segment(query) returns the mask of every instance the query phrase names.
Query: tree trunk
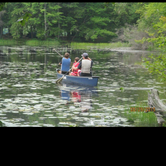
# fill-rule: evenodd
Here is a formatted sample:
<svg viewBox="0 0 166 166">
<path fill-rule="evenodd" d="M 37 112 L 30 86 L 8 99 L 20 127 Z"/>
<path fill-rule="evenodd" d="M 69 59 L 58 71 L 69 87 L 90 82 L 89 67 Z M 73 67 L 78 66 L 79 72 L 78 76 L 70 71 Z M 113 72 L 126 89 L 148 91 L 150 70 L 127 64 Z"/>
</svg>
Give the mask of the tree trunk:
<svg viewBox="0 0 166 166">
<path fill-rule="evenodd" d="M 44 5 L 44 10 L 45 8 L 44 14 L 45 26 L 45 40 L 47 36 L 46 35 L 47 26 L 46 25 L 46 2 Z"/>
<path fill-rule="evenodd" d="M 59 30 L 60 31 L 60 23 L 59 23 L 59 18 L 58 18 L 58 40 L 60 36 Z M 58 8 L 58 13 L 59 13 L 59 8 Z M 59 6 L 59 3 L 58 3 Z M 60 17 L 58 16 L 58 17 Z"/>
<path fill-rule="evenodd" d="M 58 21 L 58 40 L 60 36 L 59 30 L 60 32 L 60 23 Z"/>
<path fill-rule="evenodd" d="M 23 36 L 23 26 L 20 30 L 20 38 L 24 37 Z"/>
<path fill-rule="evenodd" d="M 31 25 L 31 40 L 33 37 L 33 30 L 32 29 L 33 27 Z"/>
<path fill-rule="evenodd" d="M 2 38 L 3 30 L 3 26 L 1 26 L 0 29 L 0 38 Z"/>
</svg>

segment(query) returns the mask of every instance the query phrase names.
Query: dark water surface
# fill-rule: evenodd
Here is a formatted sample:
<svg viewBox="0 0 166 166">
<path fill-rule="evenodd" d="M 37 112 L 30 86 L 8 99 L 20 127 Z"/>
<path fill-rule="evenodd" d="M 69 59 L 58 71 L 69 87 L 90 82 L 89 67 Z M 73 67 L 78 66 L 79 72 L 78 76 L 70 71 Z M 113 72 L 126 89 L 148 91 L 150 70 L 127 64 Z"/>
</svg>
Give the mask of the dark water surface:
<svg viewBox="0 0 166 166">
<path fill-rule="evenodd" d="M 141 58 L 149 56 L 147 52 L 117 52 L 90 50 L 83 50 L 71 51 L 71 55 L 72 63 L 77 55 L 79 57 L 84 52 L 88 52 L 90 58 L 94 60 L 93 75 L 100 76 L 98 86 L 93 88 L 68 85 L 67 84 L 59 85 L 55 85 L 56 75 L 56 68 L 59 68 L 58 63 L 61 59 L 59 55 L 51 50 L 41 47 L 6 47 L 4 46 L 0 48 L 3 51 L 4 55 L 0 55 L 0 120 L 4 126 L 64 126 L 117 126 L 158 126 L 156 119 L 153 120 L 147 119 L 143 122 L 140 120 L 140 116 L 136 117 L 134 122 L 129 121 L 128 115 L 129 113 L 130 107 L 141 106 L 147 106 L 148 96 L 149 89 L 156 88 L 160 93 L 160 97 L 164 103 L 166 102 L 165 97 L 166 89 L 165 84 L 159 81 L 156 76 L 149 74 L 147 70 L 138 64 L 141 62 Z M 65 50 L 58 50 L 61 54 L 65 54 Z M 119 90 L 123 87 L 124 91 Z M 142 117 L 144 113 L 140 113 Z"/>
</svg>

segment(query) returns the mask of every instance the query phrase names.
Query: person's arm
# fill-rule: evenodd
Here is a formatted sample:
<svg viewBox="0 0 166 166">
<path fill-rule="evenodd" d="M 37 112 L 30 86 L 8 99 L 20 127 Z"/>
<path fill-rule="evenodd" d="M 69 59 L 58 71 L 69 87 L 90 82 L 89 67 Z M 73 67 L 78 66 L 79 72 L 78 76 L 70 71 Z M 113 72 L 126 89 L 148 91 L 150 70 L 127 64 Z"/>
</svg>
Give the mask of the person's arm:
<svg viewBox="0 0 166 166">
<path fill-rule="evenodd" d="M 72 67 L 73 63 L 72 63 L 70 58 L 69 57 L 70 61 L 70 67 Z"/>
<path fill-rule="evenodd" d="M 62 59 L 59 63 L 60 66 L 62 63 Z"/>
<path fill-rule="evenodd" d="M 73 67 L 74 70 L 81 69 L 81 66 L 82 62 L 81 64 L 82 61 L 78 63 L 80 64 L 76 67 Z"/>
<path fill-rule="evenodd" d="M 79 67 L 74 67 L 73 65 L 72 69 L 75 70 L 79 69 L 77 68 Z"/>
<path fill-rule="evenodd" d="M 88 56 L 88 60 L 93 61 L 89 58 Z"/>
<path fill-rule="evenodd" d="M 74 64 L 72 67 L 72 73 L 74 69 Z"/>
</svg>

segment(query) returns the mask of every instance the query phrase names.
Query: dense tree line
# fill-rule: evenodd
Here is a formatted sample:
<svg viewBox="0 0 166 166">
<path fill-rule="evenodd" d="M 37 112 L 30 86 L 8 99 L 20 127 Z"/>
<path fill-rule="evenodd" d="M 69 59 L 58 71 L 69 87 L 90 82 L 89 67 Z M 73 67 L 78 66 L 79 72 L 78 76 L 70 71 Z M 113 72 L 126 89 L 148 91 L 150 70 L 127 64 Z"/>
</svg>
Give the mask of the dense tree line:
<svg viewBox="0 0 166 166">
<path fill-rule="evenodd" d="M 24 37 L 43 39 L 49 38 L 58 39 L 65 38 L 70 41 L 102 41 L 106 42 L 111 41 L 111 39 L 117 36 L 116 32 L 118 28 L 124 27 L 126 23 L 131 25 L 136 23 L 136 22 L 140 16 L 140 13 L 135 13 L 138 8 L 141 4 L 137 3 L 88 3 L 72 2 L 68 3 L 48 2 L 32 2 L 26 3 L 22 2 L 10 3 L 9 2 L 4 5 L 2 12 L 6 12 L 0 15 L 0 21 L 1 35 L 2 37 L 2 28 L 8 28 L 12 38 L 17 39 Z"/>
<path fill-rule="evenodd" d="M 11 38 L 18 39 L 26 37 L 32 38 L 45 39 L 51 38 L 56 40 L 64 38 L 69 41 L 106 42 L 111 42 L 117 40 L 129 42 L 133 46 L 137 46 L 138 49 L 158 49 L 163 52 L 158 57 L 154 54 L 150 57 L 153 61 L 145 60 L 147 68 L 153 73 L 160 75 L 162 79 L 166 80 L 166 3 L 149 2 L 131 3 L 113 3 L 109 2 L 97 3 L 82 3 L 78 2 L 62 3 L 55 3 L 57 2 L 47 3 L 32 2 L 26 3 L 21 2 L 13 3 L 0 2 L 0 38 L 2 38 L 3 28 L 9 28 L 9 35 Z"/>
<path fill-rule="evenodd" d="M 142 39 L 138 40 L 135 41 L 143 45 L 147 43 L 147 45 L 151 47 L 151 49 L 155 49 L 160 51 L 160 53 L 159 55 L 153 54 L 148 58 L 150 59 L 145 59 L 145 62 L 147 67 L 151 73 L 156 74 L 163 80 L 166 81 L 166 3 L 146 3 L 148 4 L 143 4 L 141 8 L 136 12 L 139 12 L 140 14 L 140 19 L 138 19 L 137 23 L 137 27 L 138 31 L 146 33 L 146 36 L 143 36 Z"/>
</svg>

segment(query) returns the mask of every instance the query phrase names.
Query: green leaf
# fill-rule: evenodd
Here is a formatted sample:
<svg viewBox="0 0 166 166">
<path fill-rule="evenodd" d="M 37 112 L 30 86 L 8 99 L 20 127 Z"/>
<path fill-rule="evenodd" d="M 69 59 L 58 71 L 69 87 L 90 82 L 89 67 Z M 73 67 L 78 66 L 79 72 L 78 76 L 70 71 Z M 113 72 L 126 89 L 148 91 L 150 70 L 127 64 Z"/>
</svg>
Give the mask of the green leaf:
<svg viewBox="0 0 166 166">
<path fill-rule="evenodd" d="M 27 21 L 28 23 L 28 21 L 32 15 L 31 13 L 25 13 L 24 17 L 23 15 L 23 20 L 18 22 L 23 26 L 24 26 Z"/>
</svg>

